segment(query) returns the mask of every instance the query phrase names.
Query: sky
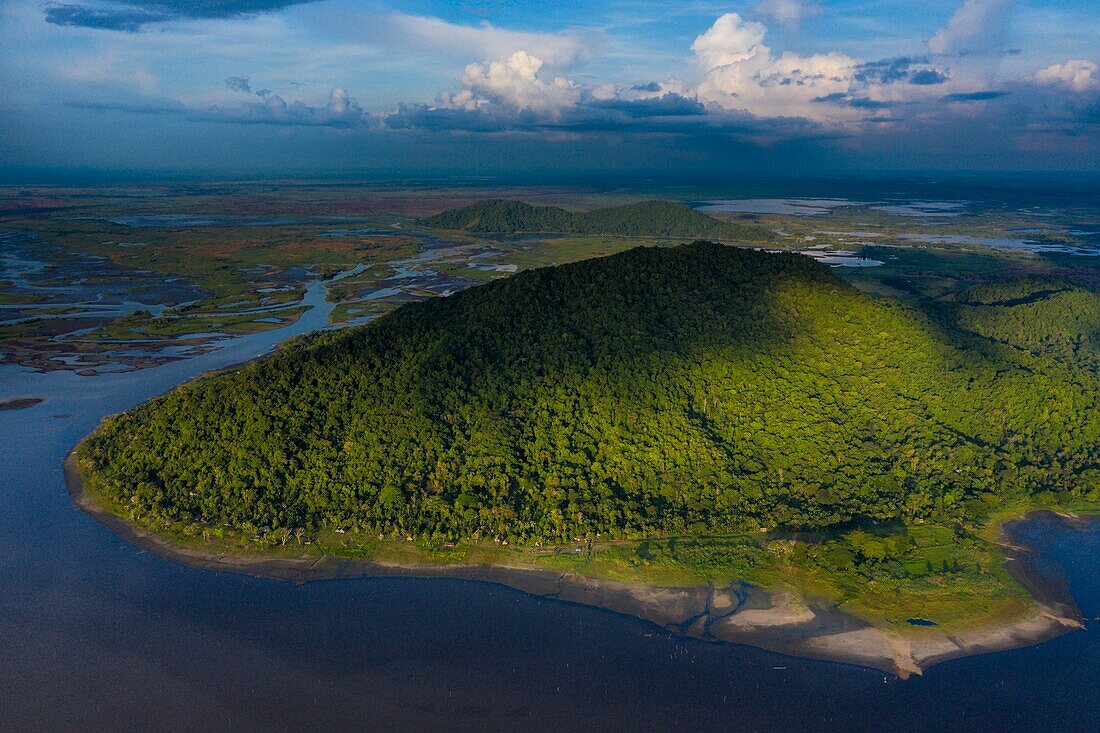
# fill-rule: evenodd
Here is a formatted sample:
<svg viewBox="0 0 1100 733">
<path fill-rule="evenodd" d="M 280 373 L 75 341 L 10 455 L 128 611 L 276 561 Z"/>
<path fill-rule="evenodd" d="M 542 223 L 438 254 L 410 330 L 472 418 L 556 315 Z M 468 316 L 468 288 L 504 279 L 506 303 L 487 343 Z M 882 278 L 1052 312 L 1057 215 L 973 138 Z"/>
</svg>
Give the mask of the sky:
<svg viewBox="0 0 1100 733">
<path fill-rule="evenodd" d="M 0 174 L 11 179 L 35 170 L 213 173 L 245 176 L 438 171 L 469 173 L 619 172 L 807 175 L 843 171 L 1100 170 L 1100 2 L 1080 0 L 753 0 L 738 2 L 457 0 L 392 3 L 365 0 L 0 0 Z"/>
</svg>

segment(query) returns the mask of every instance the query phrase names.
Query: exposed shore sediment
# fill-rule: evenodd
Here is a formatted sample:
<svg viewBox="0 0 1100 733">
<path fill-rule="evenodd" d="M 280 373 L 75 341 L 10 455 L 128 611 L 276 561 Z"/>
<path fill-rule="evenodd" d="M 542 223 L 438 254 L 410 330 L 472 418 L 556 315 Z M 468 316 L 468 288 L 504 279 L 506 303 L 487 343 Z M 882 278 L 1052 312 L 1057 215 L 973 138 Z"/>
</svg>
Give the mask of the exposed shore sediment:
<svg viewBox="0 0 1100 733">
<path fill-rule="evenodd" d="M 651 586 L 530 568 L 479 564 L 407 565 L 312 554 L 274 556 L 231 554 L 185 546 L 131 524 L 103 507 L 85 491 L 74 450 L 65 459 L 64 472 L 70 495 L 76 504 L 129 543 L 167 559 L 200 568 L 303 583 L 311 580 L 374 577 L 452 578 L 500 584 L 542 597 L 593 606 L 645 619 L 680 635 L 707 640 L 741 643 L 789 655 L 864 665 L 906 678 L 950 659 L 1032 645 L 1083 627 L 1080 615 L 1066 589 L 1044 577 L 1037 563 L 1027 560 L 1028 548 L 1016 548 L 1005 565 L 1035 600 L 1032 612 L 1021 618 L 951 633 L 933 627 L 898 630 L 872 626 L 823 599 L 804 598 L 785 591 L 771 593 L 759 587 L 736 582 L 725 587 L 707 586 L 684 588 Z"/>
</svg>

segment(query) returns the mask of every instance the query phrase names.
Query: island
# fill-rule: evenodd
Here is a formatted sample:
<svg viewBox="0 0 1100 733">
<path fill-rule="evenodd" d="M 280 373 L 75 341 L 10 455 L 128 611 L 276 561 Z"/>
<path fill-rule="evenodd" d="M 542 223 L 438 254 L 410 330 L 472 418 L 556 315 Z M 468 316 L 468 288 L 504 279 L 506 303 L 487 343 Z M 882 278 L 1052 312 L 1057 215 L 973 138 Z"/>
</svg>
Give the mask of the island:
<svg viewBox="0 0 1100 733">
<path fill-rule="evenodd" d="M 808 256 L 699 242 L 673 247 L 639 247 L 610 256 L 526 271 L 452 295 L 405 305 L 364 326 L 302 337 L 266 359 L 199 379 L 104 423 L 71 454 L 65 470 L 76 502 L 136 544 L 195 565 L 293 579 L 394 575 L 472 578 L 636 615 L 688 636 L 751 644 L 792 654 L 855 662 L 908 677 L 943 659 L 1034 643 L 1082 625 L 1071 599 L 1037 583 L 1011 533 L 1011 522 L 1036 508 L 1083 514 L 1100 507 L 1099 296 L 1087 287 L 1059 278 L 1012 278 L 971 287 L 954 300 L 925 307 L 863 293 Z"/>
<path fill-rule="evenodd" d="M 20 410 L 30 408 L 42 403 L 44 399 L 37 397 L 14 397 L 6 399 L 0 399 L 0 411 L 15 410 Z"/>
</svg>

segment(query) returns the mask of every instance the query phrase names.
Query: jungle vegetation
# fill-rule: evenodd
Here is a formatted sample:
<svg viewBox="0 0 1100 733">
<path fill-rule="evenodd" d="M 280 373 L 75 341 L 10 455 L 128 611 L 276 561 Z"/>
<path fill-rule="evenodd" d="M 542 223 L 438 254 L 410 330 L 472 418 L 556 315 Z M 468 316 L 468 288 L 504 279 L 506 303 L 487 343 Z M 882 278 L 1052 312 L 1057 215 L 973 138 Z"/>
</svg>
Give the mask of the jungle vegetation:
<svg viewBox="0 0 1100 733">
<path fill-rule="evenodd" d="M 265 360 L 191 383 L 105 423 L 81 448 L 96 488 L 134 520 L 150 525 L 182 522 L 252 532 L 314 533 L 334 530 L 448 540 L 495 536 L 516 543 L 567 541 L 577 537 L 630 538 L 721 535 L 768 529 L 810 530 L 977 523 L 1005 506 L 1047 496 L 1095 502 L 1100 496 L 1100 384 L 1093 360 L 1077 356 L 1095 345 L 1097 295 L 1077 286 L 1028 281 L 982 286 L 935 312 L 862 293 L 807 256 L 740 249 L 702 241 L 673 248 L 637 248 L 609 257 L 528 271 L 442 298 L 406 305 L 363 327 L 305 338 Z M 821 547 L 819 563 L 878 562 L 880 554 L 905 552 L 858 534 L 856 544 Z"/>
<path fill-rule="evenodd" d="M 774 233 L 761 225 L 726 222 L 697 211 L 683 204 L 659 200 L 652 200 L 583 212 L 572 212 L 554 206 L 534 206 L 520 201 L 493 199 L 421 219 L 418 223 L 432 228 L 489 233 L 566 233 L 570 234 L 668 237 L 684 239 L 707 238 L 747 241 L 769 241 L 776 238 Z"/>
</svg>

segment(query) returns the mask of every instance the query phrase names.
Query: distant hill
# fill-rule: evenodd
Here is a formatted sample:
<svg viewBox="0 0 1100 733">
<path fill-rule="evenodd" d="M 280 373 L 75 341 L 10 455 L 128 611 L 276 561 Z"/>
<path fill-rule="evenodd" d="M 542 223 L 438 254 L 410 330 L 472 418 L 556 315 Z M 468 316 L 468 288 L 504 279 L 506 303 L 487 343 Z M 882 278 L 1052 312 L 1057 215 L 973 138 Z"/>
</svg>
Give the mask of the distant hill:
<svg viewBox="0 0 1100 733">
<path fill-rule="evenodd" d="M 1033 354 L 1100 365 L 1100 294 L 1066 280 L 1046 277 L 1026 277 L 972 286 L 961 293 L 956 304 L 945 306 L 950 310 L 954 327 Z"/>
<path fill-rule="evenodd" d="M 421 219 L 419 223 L 432 228 L 491 233 L 561 233 L 591 235 L 646 236 L 689 239 L 702 238 L 732 241 L 770 241 L 776 236 L 766 227 L 725 222 L 679 203 L 660 200 L 652 200 L 583 212 L 572 212 L 554 206 L 534 206 L 520 201 L 491 199 Z"/>
</svg>

